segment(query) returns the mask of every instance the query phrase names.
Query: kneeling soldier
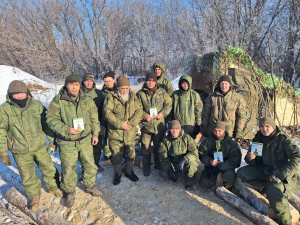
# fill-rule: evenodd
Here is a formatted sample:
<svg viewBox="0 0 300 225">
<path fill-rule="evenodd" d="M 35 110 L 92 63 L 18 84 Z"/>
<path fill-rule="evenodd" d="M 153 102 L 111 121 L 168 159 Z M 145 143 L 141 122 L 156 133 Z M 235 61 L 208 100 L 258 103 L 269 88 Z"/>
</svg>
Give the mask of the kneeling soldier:
<svg viewBox="0 0 300 225">
<path fill-rule="evenodd" d="M 8 166 L 12 165 L 12 161 L 7 153 L 7 148 L 11 151 L 18 167 L 22 180 L 22 187 L 30 200 L 30 208 L 35 211 L 39 206 L 41 191 L 41 183 L 35 173 L 35 162 L 43 174 L 43 178 L 49 191 L 58 197 L 62 197 L 63 193 L 59 188 L 60 184 L 59 179 L 59 174 L 52 161 L 46 147 L 46 142 L 45 133 L 50 143 L 49 148 L 56 148 L 55 143 L 55 133 L 48 128 L 46 122 L 46 110 L 42 103 L 33 99 L 31 93 L 27 88 L 25 83 L 21 81 L 16 80 L 11 82 L 8 89 L 8 93 L 6 97 L 7 101 L 0 106 L 0 152 L 1 162 Z"/>
<path fill-rule="evenodd" d="M 223 183 L 226 188 L 231 188 L 234 183 L 236 178 L 236 174 L 235 169 L 239 167 L 241 162 L 241 151 L 237 144 L 230 138 L 226 130 L 224 122 L 219 121 L 214 124 L 212 137 L 207 138 L 199 147 L 199 156 L 200 160 L 205 166 L 200 179 L 199 183 L 202 187 L 211 189 L 215 186 L 218 174 L 221 172 L 221 176 L 223 180 Z"/>
<path fill-rule="evenodd" d="M 170 179 L 175 183 L 178 178 L 178 173 L 184 172 L 186 184 L 186 189 L 193 188 L 193 182 L 196 176 L 198 168 L 198 154 L 197 145 L 193 138 L 187 134 L 185 134 L 183 130 L 182 132 L 180 123 L 176 120 L 172 120 L 169 124 L 169 132 L 167 136 L 163 140 L 160 145 L 158 152 L 161 165 L 160 176 L 166 179 Z"/>
</svg>

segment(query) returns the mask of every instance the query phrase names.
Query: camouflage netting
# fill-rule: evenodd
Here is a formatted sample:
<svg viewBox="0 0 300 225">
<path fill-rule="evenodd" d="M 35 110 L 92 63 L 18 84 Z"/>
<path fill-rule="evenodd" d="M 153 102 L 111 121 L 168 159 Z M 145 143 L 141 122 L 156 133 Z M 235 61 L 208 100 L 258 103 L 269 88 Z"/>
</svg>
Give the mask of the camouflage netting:
<svg viewBox="0 0 300 225">
<path fill-rule="evenodd" d="M 244 98 L 248 107 L 247 110 L 247 114 L 248 118 L 243 137 L 245 139 L 252 139 L 258 128 L 258 118 L 267 115 L 273 115 L 274 109 L 273 102 L 270 97 L 270 91 L 274 94 L 274 86 L 271 74 L 265 73 L 254 65 L 249 55 L 239 48 L 228 46 L 227 51 L 220 52 L 216 51 L 202 55 L 198 54 L 189 55 L 184 58 L 182 73 L 189 75 L 193 78 L 193 84 L 192 88 L 198 92 L 203 100 L 211 93 L 213 92 L 219 77 L 225 74 L 230 75 L 237 86 L 236 91 L 241 94 Z M 277 102 L 296 102 L 296 108 L 299 103 L 300 89 L 294 90 L 291 84 L 287 84 L 281 79 L 273 75 L 275 86 L 276 96 L 278 96 L 276 100 L 277 104 L 276 108 L 285 108 L 285 110 L 294 111 L 293 109 L 286 109 L 286 106 L 280 106 Z M 277 123 L 280 125 L 291 125 L 291 122 L 285 124 L 281 123 L 281 115 L 277 115 Z M 295 92 L 296 98 L 293 97 Z M 298 105 L 298 111 L 300 108 Z"/>
</svg>

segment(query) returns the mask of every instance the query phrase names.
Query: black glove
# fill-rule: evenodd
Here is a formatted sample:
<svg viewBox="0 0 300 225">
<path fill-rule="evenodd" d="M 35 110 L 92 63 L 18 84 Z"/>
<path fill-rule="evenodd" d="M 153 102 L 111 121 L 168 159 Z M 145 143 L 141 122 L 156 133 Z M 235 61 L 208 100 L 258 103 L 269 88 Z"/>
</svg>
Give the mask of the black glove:
<svg viewBox="0 0 300 225">
<path fill-rule="evenodd" d="M 9 166 L 13 165 L 12 164 L 12 163 L 11 159 L 9 155 L 1 155 L 1 161 L 4 165 Z"/>
<path fill-rule="evenodd" d="M 184 165 L 186 161 L 184 158 L 183 156 L 177 164 L 176 167 L 176 172 L 179 173 L 183 171 Z"/>
<path fill-rule="evenodd" d="M 201 126 L 200 125 L 196 125 L 195 127 L 194 134 L 196 135 L 200 133 L 201 131 Z"/>
<path fill-rule="evenodd" d="M 176 178 L 178 178 L 176 172 L 172 169 L 171 168 L 168 172 L 169 177 L 174 183 L 177 182 L 178 179 Z"/>
</svg>

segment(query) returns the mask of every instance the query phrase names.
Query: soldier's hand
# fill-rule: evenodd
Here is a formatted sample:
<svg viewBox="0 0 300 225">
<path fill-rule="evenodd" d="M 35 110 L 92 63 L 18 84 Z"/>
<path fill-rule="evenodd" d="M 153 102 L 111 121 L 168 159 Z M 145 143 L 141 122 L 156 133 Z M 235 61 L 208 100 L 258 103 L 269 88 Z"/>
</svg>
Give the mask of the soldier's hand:
<svg viewBox="0 0 300 225">
<path fill-rule="evenodd" d="M 255 159 L 256 157 L 252 152 L 248 152 L 247 155 L 248 160 L 251 161 Z"/>
<path fill-rule="evenodd" d="M 49 154 L 51 152 L 55 152 L 57 148 L 57 144 L 56 140 L 54 140 L 50 142 L 47 151 L 48 149 Z"/>
<path fill-rule="evenodd" d="M 160 120 L 164 117 L 162 113 L 159 113 L 156 117 L 157 120 Z"/>
<path fill-rule="evenodd" d="M 182 157 L 178 163 L 176 165 L 176 172 L 179 173 L 183 171 L 184 165 L 186 161 L 183 157 Z"/>
<path fill-rule="evenodd" d="M 168 172 L 169 177 L 174 183 L 177 182 L 178 178 L 176 172 L 172 169 L 171 168 Z"/>
<path fill-rule="evenodd" d="M 210 159 L 210 164 L 214 167 L 215 167 L 220 163 L 216 160 L 212 159 L 211 161 Z"/>
<path fill-rule="evenodd" d="M 128 120 L 127 120 L 125 121 L 124 121 L 121 128 L 124 130 L 128 130 L 132 128 L 133 127 L 128 124 Z"/>
<path fill-rule="evenodd" d="M 153 118 L 149 115 L 147 115 L 145 119 L 146 119 L 146 121 L 150 122 L 152 119 Z"/>
<path fill-rule="evenodd" d="M 99 141 L 98 137 L 92 137 L 92 145 L 97 145 Z"/>
<path fill-rule="evenodd" d="M 80 132 L 78 127 L 78 129 L 72 128 L 70 128 L 70 132 L 73 136 L 74 135 L 81 133 L 81 130 Z"/>
<path fill-rule="evenodd" d="M 270 182 L 275 183 L 277 184 L 282 182 L 279 178 L 274 175 L 271 175 L 269 178 Z"/>
<path fill-rule="evenodd" d="M 13 165 L 12 164 L 12 163 L 11 159 L 9 155 L 2 155 L 1 157 L 1 161 L 4 165 L 9 166 Z"/>
</svg>

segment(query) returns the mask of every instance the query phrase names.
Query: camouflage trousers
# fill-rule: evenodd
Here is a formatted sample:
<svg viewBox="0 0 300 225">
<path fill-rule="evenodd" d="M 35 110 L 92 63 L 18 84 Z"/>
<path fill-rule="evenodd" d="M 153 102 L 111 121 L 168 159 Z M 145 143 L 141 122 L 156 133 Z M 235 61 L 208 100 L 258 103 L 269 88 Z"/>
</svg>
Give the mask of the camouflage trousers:
<svg viewBox="0 0 300 225">
<path fill-rule="evenodd" d="M 43 149 L 33 152 L 18 154 L 12 154 L 15 160 L 20 174 L 22 179 L 22 187 L 25 191 L 25 192 L 29 199 L 32 199 L 37 196 L 41 195 L 41 181 L 37 176 L 35 172 L 35 162 L 42 173 L 46 186 L 50 192 L 58 189 L 60 185 L 59 176 L 58 170 L 56 169 L 48 152 L 46 146 Z"/>
<path fill-rule="evenodd" d="M 184 168 L 183 172 L 186 177 L 192 179 L 194 179 L 196 177 L 198 169 L 198 162 L 196 161 L 191 161 L 193 162 L 186 163 L 184 164 Z M 159 175 L 164 178 L 166 179 L 170 179 L 168 173 L 168 171 L 166 171 L 162 169 L 162 170 L 159 171 Z M 172 163 L 172 167 L 175 172 L 176 163 Z M 161 167 L 164 168 L 164 166 Z"/>
<path fill-rule="evenodd" d="M 77 174 L 76 172 L 78 158 L 82 166 L 82 175 L 83 181 L 86 187 L 94 187 L 96 180 L 97 167 L 94 162 L 93 153 L 93 146 L 91 143 L 91 138 L 88 137 L 81 142 L 73 141 L 59 143 L 61 163 L 62 183 L 61 181 L 62 187 L 66 193 L 70 193 L 74 192 L 76 187 L 77 181 Z"/>
<path fill-rule="evenodd" d="M 205 166 L 204 170 L 202 172 L 199 182 L 200 186 L 204 187 L 205 188 L 212 189 L 216 184 L 217 178 L 219 173 L 221 172 L 221 177 L 223 181 L 224 186 L 227 187 L 232 187 L 235 181 L 237 176 L 234 169 L 230 170 L 221 171 L 218 167 L 209 166 Z"/>
<path fill-rule="evenodd" d="M 159 145 L 162 140 L 164 136 L 164 131 L 157 134 L 143 132 L 142 135 L 142 140 L 143 158 L 143 166 L 149 168 L 151 164 L 151 141 L 153 141 L 153 149 L 154 159 L 155 165 L 160 166 L 160 163 L 158 153 Z"/>
<path fill-rule="evenodd" d="M 135 143 L 134 139 L 132 142 L 125 142 L 109 139 L 108 144 L 109 142 L 109 147 L 111 154 L 111 161 L 113 165 L 117 165 L 122 163 L 124 157 L 125 161 L 134 161 L 135 159 Z"/>
<path fill-rule="evenodd" d="M 265 188 L 267 197 L 271 206 L 278 218 L 282 224 L 287 224 L 291 222 L 291 214 L 289 209 L 288 194 L 286 190 L 288 185 L 286 181 L 278 184 L 272 183 L 269 181 L 269 177 L 273 174 L 271 170 L 269 174 L 266 173 L 265 165 L 259 166 L 249 166 L 251 165 L 240 168 L 237 172 L 237 176 L 243 181 L 255 187 L 261 188 Z"/>
</svg>

